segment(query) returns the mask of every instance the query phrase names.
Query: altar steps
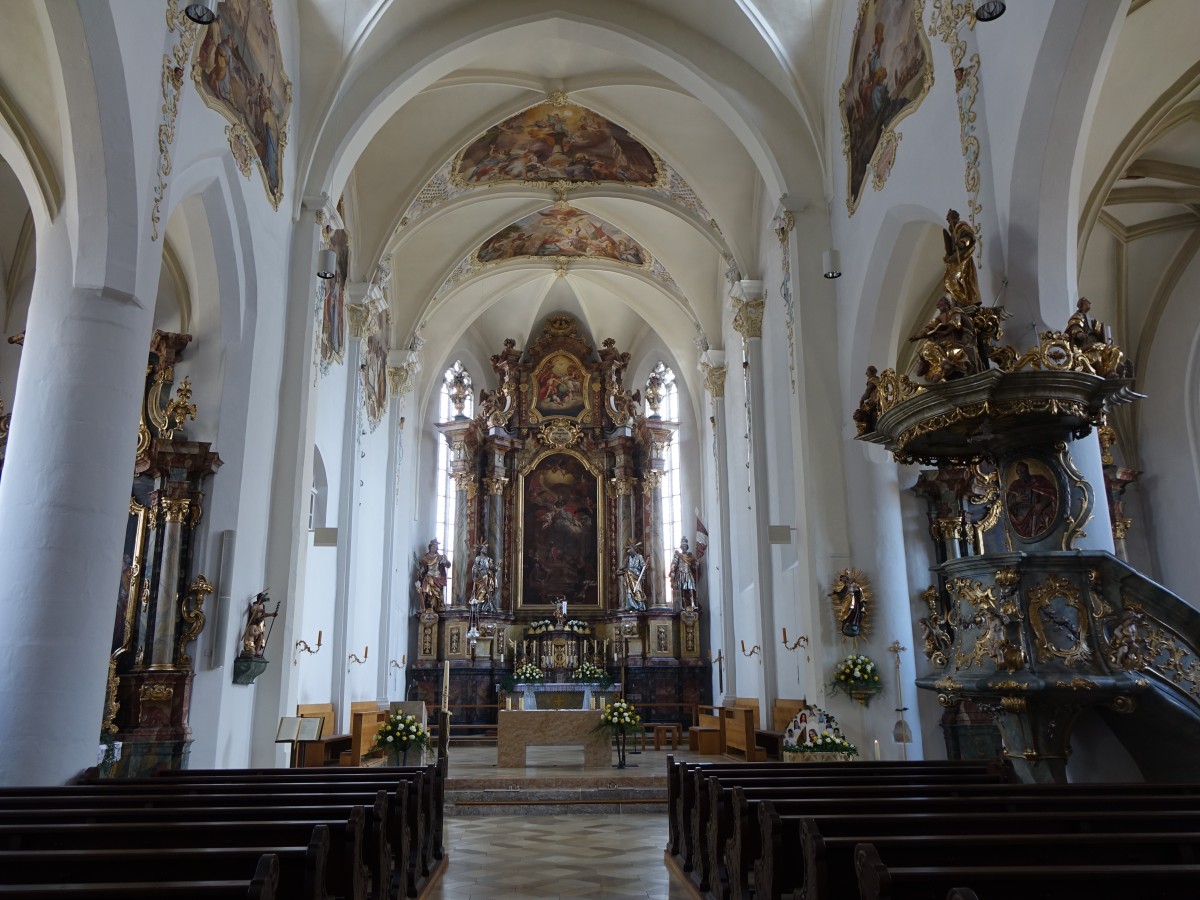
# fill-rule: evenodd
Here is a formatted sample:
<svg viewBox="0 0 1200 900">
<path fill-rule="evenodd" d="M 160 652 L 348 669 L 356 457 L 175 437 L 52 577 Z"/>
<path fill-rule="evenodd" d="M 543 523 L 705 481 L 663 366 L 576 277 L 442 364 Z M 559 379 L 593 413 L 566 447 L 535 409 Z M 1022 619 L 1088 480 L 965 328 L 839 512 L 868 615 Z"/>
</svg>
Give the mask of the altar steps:
<svg viewBox="0 0 1200 900">
<path fill-rule="evenodd" d="M 596 815 L 665 814 L 667 809 L 665 778 L 663 784 L 646 784 L 644 778 L 638 786 L 618 785 L 604 787 L 593 784 L 554 787 L 529 785 L 521 786 L 454 789 L 448 783 L 445 798 L 445 815 L 455 817 L 559 815 L 563 814 Z"/>
</svg>

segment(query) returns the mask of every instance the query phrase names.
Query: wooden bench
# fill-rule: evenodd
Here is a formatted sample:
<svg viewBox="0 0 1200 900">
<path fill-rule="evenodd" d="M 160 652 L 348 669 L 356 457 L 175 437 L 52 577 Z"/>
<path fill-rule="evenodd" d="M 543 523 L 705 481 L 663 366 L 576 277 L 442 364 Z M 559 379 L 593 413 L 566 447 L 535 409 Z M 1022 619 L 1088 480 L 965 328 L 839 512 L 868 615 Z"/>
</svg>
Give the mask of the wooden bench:
<svg viewBox="0 0 1200 900">
<path fill-rule="evenodd" d="M 221 848 L 284 846 L 307 848 L 318 825 L 329 825 L 330 846 L 328 878 L 336 895 L 357 900 L 367 900 L 369 875 L 361 866 L 363 817 L 360 811 L 341 824 L 326 820 L 163 822 L 159 821 L 31 824 L 0 824 L 0 844 L 11 851 L 29 854 L 50 850 L 113 850 L 137 846 L 151 849 L 200 847 Z M 279 864 L 276 858 L 274 872 L 277 885 Z M 178 895 L 163 893 L 160 897 Z"/>
<path fill-rule="evenodd" d="M 991 813 L 959 813 L 831 814 L 818 816 L 780 815 L 773 801 L 763 801 L 757 806 L 762 855 L 754 865 L 754 886 L 773 896 L 787 896 L 794 890 L 802 890 L 809 896 L 828 895 L 824 886 L 827 866 L 840 866 L 844 872 L 853 869 L 848 858 L 830 861 L 831 842 L 895 835 L 903 836 L 950 833 L 957 835 L 992 834 L 1002 827 L 1006 832 L 1027 835 L 1083 834 L 1102 837 L 1110 833 L 1190 834 L 1200 832 L 1200 810 L 1166 813 L 1150 810 L 1053 811 L 1012 813 L 999 817 Z"/>
<path fill-rule="evenodd" d="M 669 738 L 671 750 L 677 750 L 682 732 L 681 726 L 677 723 L 647 723 L 646 728 L 652 731 L 655 751 L 663 749 L 663 745 Z"/>
<path fill-rule="evenodd" d="M 721 755 L 724 751 L 724 729 L 719 706 L 701 705 L 696 708 L 696 724 L 688 730 L 688 749 L 707 755 Z"/>
<path fill-rule="evenodd" d="M 806 700 L 802 698 L 798 699 L 777 698 L 772 705 L 771 730 L 755 728 L 756 743 L 770 758 L 781 759 L 787 730 L 792 720 L 806 705 Z"/>
<path fill-rule="evenodd" d="M 274 854 L 264 854 L 259 858 L 251 878 L 232 880 L 153 880 L 98 883 L 93 881 L 76 883 L 16 884 L 0 884 L 0 896 L 9 900 L 109 900 L 201 900 L 271 900 L 291 896 L 279 890 L 279 858 Z"/>
<path fill-rule="evenodd" d="M 765 760 L 765 754 L 757 745 L 755 737 L 755 723 L 757 715 L 757 706 L 753 709 L 739 706 L 720 708 L 724 729 L 724 754 L 730 756 L 737 754 L 746 761 L 751 762 Z"/>
<path fill-rule="evenodd" d="M 781 799 L 782 789 L 772 798 L 749 799 L 747 794 L 770 794 L 769 790 L 733 787 L 733 834 L 724 847 L 724 864 L 730 895 L 739 896 L 735 884 L 746 885 L 753 870 L 755 888 L 761 883 L 784 895 L 798 880 L 807 880 L 820 864 L 804 837 L 804 828 L 822 827 L 835 837 L 952 833 L 993 833 L 999 830 L 1042 833 L 1120 830 L 1123 815 L 1139 823 L 1129 830 L 1156 830 L 1156 817 L 1169 817 L 1163 829 L 1188 831 L 1200 825 L 1200 799 L 1194 794 L 1199 786 L 1188 786 L 1190 797 L 1172 792 L 1152 792 L 1153 785 L 1084 785 L 1080 793 L 1068 785 L 983 785 L 966 789 L 937 784 L 912 790 L 902 786 L 871 788 L 873 794 L 825 792 L 824 796 Z M 757 835 L 746 833 L 755 819 Z M 851 869 L 847 859 L 842 869 Z"/>
<path fill-rule="evenodd" d="M 970 884 L 972 889 L 995 897 L 1052 897 L 1056 900 L 1123 900 L 1135 896 L 1144 900 L 1164 900 L 1197 895 L 1200 884 L 1200 864 L 1162 865 L 1115 865 L 1097 861 L 1082 865 L 1035 865 L 1013 864 L 945 865 L 894 868 L 885 865 L 872 843 L 862 843 L 856 848 L 855 865 L 858 878 L 858 895 L 862 900 L 916 900 L 954 890 L 956 885 Z"/>
<path fill-rule="evenodd" d="M 376 701 L 356 701 L 351 704 L 351 747 L 341 752 L 339 756 L 340 766 L 356 767 L 361 766 L 363 758 L 370 750 L 381 723 L 387 719 L 390 710 L 386 707 L 380 707 Z"/>
<path fill-rule="evenodd" d="M 143 784 L 161 782 L 188 786 L 194 790 L 210 790 L 218 786 L 228 789 L 251 789 L 257 793 L 268 790 L 275 793 L 354 792 L 368 788 L 397 790 L 397 784 L 406 786 L 408 796 L 405 804 L 408 841 L 407 868 L 409 879 L 409 896 L 433 874 L 437 861 L 445 857 L 442 843 L 445 763 L 441 760 L 438 765 L 405 769 L 400 767 L 309 770 L 256 770 L 166 771 L 151 779 L 127 780 L 123 783 Z M 394 842 L 402 826 L 396 821 L 391 825 Z"/>
<path fill-rule="evenodd" d="M 299 765 L 303 767 L 320 767 L 338 764 L 340 753 L 351 748 L 351 738 L 350 734 L 338 734 L 336 715 L 332 703 L 324 704 L 298 704 L 297 709 L 297 716 L 304 718 L 318 718 L 322 719 L 321 736 L 318 740 L 302 742 L 301 747 Z"/>
<path fill-rule="evenodd" d="M 164 882 L 254 882 L 265 854 L 276 857 L 278 862 L 276 896 L 299 900 L 324 900 L 333 895 L 326 879 L 330 841 L 327 827 L 317 826 L 307 847 L 167 848 L 130 848 L 91 850 L 0 851 L 0 897 L 6 888 L 21 885 L 39 885 L 41 891 L 64 884 L 119 885 L 154 883 L 168 896 Z"/>
</svg>

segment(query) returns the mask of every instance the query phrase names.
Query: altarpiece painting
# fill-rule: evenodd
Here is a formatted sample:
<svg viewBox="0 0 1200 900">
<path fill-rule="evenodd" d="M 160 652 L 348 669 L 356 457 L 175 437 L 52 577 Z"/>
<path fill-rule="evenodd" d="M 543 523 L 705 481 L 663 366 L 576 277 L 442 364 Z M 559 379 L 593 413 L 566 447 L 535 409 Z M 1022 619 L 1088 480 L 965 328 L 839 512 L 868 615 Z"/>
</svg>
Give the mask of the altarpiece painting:
<svg viewBox="0 0 1200 900">
<path fill-rule="evenodd" d="M 603 485 L 589 464 L 572 452 L 558 452 L 541 457 L 523 477 L 521 523 L 525 547 L 520 594 L 522 607 L 552 605 L 560 596 L 584 607 L 597 607 L 600 602 L 598 561 L 603 555 L 597 513 L 603 510 Z"/>
</svg>

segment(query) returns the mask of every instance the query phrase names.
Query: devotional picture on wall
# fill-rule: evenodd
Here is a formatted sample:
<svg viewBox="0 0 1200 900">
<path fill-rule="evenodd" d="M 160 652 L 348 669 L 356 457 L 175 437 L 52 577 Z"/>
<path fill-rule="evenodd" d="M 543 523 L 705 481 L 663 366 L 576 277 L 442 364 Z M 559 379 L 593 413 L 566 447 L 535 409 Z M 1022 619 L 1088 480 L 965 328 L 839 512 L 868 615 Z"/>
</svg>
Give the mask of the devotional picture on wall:
<svg viewBox="0 0 1200 900">
<path fill-rule="evenodd" d="M 886 168 L 890 170 L 896 150 L 897 139 L 893 129 L 897 122 L 916 109 L 933 84 L 933 70 L 930 46 L 922 24 L 924 0 L 860 0 L 850 57 L 849 73 L 841 88 L 840 105 L 843 124 L 843 148 L 848 170 L 848 210 L 853 214 L 864 190 L 868 166 L 874 164 L 881 145 L 886 144 L 890 156 Z M 876 188 L 883 186 L 877 170 Z"/>
<path fill-rule="evenodd" d="M 637 266 L 648 265 L 650 257 L 638 242 L 620 229 L 597 217 L 577 209 L 548 207 L 525 217 L 506 227 L 483 243 L 475 255 L 481 264 L 516 258 L 584 257 L 605 259 Z"/>
<path fill-rule="evenodd" d="M 663 175 L 663 168 L 655 154 L 622 127 L 588 109 L 566 102 L 547 101 L 536 105 L 492 127 L 463 150 L 452 167 L 451 181 L 465 187 L 510 182 L 541 182 L 564 181 L 579 183 L 613 182 L 646 186 L 657 186 Z"/>
<path fill-rule="evenodd" d="M 531 382 L 535 393 L 532 402 L 533 417 L 535 421 L 548 417 L 562 417 L 577 418 L 590 407 L 588 392 L 591 378 L 575 356 L 566 352 L 558 352 L 547 355 L 533 372 Z"/>
<path fill-rule="evenodd" d="M 364 400 L 364 409 L 372 432 L 378 427 L 386 411 L 388 397 L 387 366 L 390 349 L 390 316 L 387 308 L 377 304 L 372 304 L 364 333 L 362 361 L 360 367 Z"/>
<path fill-rule="evenodd" d="M 602 552 L 598 519 L 603 508 L 601 495 L 602 483 L 581 458 L 567 452 L 555 452 L 540 458 L 523 477 L 520 496 L 523 551 L 521 555 L 521 606 L 552 605 L 558 598 L 565 598 L 572 604 L 598 605 L 600 596 L 599 561 Z"/>
<path fill-rule="evenodd" d="M 320 351 L 320 365 L 322 371 L 327 371 L 331 364 L 341 364 L 344 359 L 346 336 L 345 311 L 345 294 L 348 277 L 350 246 L 349 234 L 345 228 L 328 230 L 325 236 L 328 247 L 335 251 L 336 265 L 334 277 L 330 279 L 319 279 L 319 291 L 321 302 Z M 338 213 L 344 218 L 343 202 L 338 200 Z"/>
<path fill-rule="evenodd" d="M 232 124 L 227 130 L 235 160 L 244 175 L 249 175 L 249 158 L 251 153 L 257 158 L 270 202 L 276 210 L 283 196 L 283 153 L 287 143 L 287 124 L 291 103 L 291 84 L 284 70 L 278 35 L 273 18 L 271 0 L 223 0 L 218 17 L 205 30 L 197 48 L 192 77 L 205 104 L 223 114 Z"/>
<path fill-rule="evenodd" d="M 1009 465 L 1006 471 L 1004 501 L 1010 529 L 1018 537 L 1027 540 L 1036 540 L 1044 536 L 1054 528 L 1058 519 L 1061 502 L 1058 482 L 1053 472 L 1044 462 L 1032 457 L 1023 457 Z"/>
</svg>

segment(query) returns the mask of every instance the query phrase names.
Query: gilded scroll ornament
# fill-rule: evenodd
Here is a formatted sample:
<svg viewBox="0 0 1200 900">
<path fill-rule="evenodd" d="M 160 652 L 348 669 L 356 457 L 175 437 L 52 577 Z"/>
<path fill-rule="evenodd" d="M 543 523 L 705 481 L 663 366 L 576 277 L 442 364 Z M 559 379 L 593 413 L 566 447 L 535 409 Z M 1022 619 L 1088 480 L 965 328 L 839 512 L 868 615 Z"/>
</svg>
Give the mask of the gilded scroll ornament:
<svg viewBox="0 0 1200 900">
<path fill-rule="evenodd" d="M 724 389 L 727 370 L 725 366 L 721 366 L 703 365 L 704 379 L 705 388 L 713 398 L 724 398 Z"/>
<path fill-rule="evenodd" d="M 164 702 L 171 700 L 173 696 L 173 688 L 169 685 L 158 683 L 141 685 L 139 691 L 139 701 Z"/>
<path fill-rule="evenodd" d="M 936 668 L 945 668 L 949 661 L 948 653 L 953 643 L 954 631 L 952 626 L 940 613 L 939 592 L 935 586 L 930 586 L 920 596 L 929 609 L 929 616 L 918 619 L 923 635 L 925 656 Z"/>
<path fill-rule="evenodd" d="M 949 588 L 959 603 L 966 600 L 976 611 L 969 619 L 962 619 L 959 627 L 964 630 L 981 629 L 982 633 L 975 640 L 971 653 L 967 654 L 960 650 L 955 654 L 954 664 L 956 669 L 969 668 L 975 665 L 982 666 L 986 658 L 995 666 L 1013 673 L 1024 666 L 1024 653 L 1018 641 L 1009 641 L 1008 626 L 1015 624 L 1020 628 L 1020 612 L 1015 606 L 996 597 L 994 587 L 983 588 L 982 583 L 965 578 L 957 578 Z"/>
<path fill-rule="evenodd" d="M 1150 624 L 1141 609 L 1132 605 L 1128 605 L 1113 622 L 1108 640 L 1106 656 L 1111 664 L 1126 671 L 1140 670 L 1148 666 L 1155 656 L 1150 644 L 1151 629 Z"/>
<path fill-rule="evenodd" d="M 1058 659 L 1068 666 L 1074 666 L 1088 662 L 1092 656 L 1086 633 L 1087 613 L 1079 589 L 1066 577 L 1050 574 L 1045 581 L 1029 590 L 1029 617 L 1039 661 Z"/>
<path fill-rule="evenodd" d="M 189 402 L 193 393 L 189 377 L 184 377 L 176 392 L 176 397 L 169 402 L 164 410 L 166 422 L 165 434 L 161 435 L 167 439 L 174 439 L 177 432 L 182 431 L 184 422 L 189 419 L 195 421 L 198 412 L 196 404 Z"/>
<path fill-rule="evenodd" d="M 205 598 L 214 591 L 214 586 L 200 573 L 189 588 L 187 596 L 181 604 L 180 614 L 185 626 L 179 638 L 176 656 L 176 666 L 187 671 L 193 668 L 191 657 L 185 652 L 186 646 L 196 639 L 206 623 L 203 608 Z"/>
</svg>

